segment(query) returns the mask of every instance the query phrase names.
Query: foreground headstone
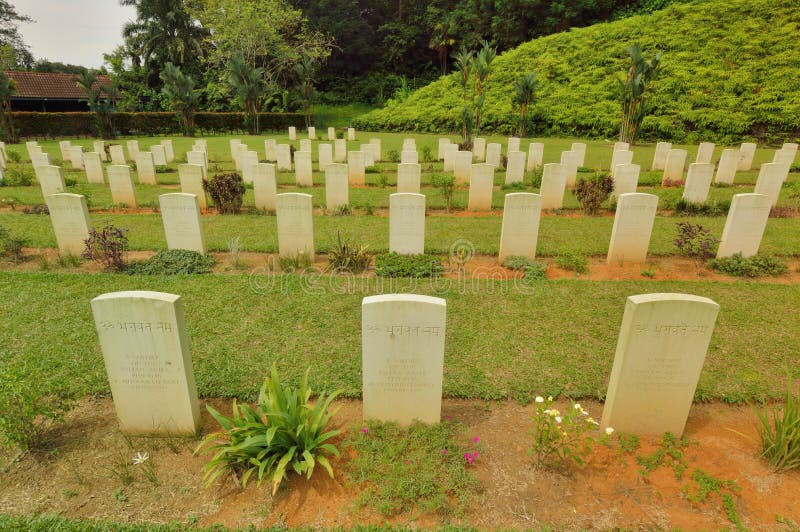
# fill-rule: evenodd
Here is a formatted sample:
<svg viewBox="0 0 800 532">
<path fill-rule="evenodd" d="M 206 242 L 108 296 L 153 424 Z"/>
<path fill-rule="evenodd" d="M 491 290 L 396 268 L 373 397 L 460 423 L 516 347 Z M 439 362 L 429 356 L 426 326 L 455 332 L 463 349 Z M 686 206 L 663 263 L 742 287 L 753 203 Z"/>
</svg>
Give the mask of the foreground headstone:
<svg viewBox="0 0 800 532">
<path fill-rule="evenodd" d="M 163 224 L 166 237 L 167 246 L 169 250 L 180 249 L 194 251 L 202 254 L 206 252 L 200 217 L 200 211 L 197 198 L 194 194 L 177 193 L 159 195 L 159 201 Z"/>
<path fill-rule="evenodd" d="M 70 160 L 72 169 L 82 170 L 84 169 L 83 162 L 83 148 L 80 146 L 70 146 Z"/>
<path fill-rule="evenodd" d="M 566 176 L 562 165 L 558 163 L 548 163 L 543 166 L 542 183 L 541 182 L 540 194 L 542 198 L 542 204 L 540 208 L 550 210 L 561 209 L 563 206 L 563 199 L 566 187 Z"/>
<path fill-rule="evenodd" d="M 470 175 L 468 203 L 468 210 L 479 211 L 487 211 L 491 210 L 495 166 L 483 163 L 478 164 L 473 164 Z"/>
<path fill-rule="evenodd" d="M 91 226 L 88 209 L 85 197 L 77 194 L 61 193 L 56 193 L 45 198 L 60 254 L 79 257 L 85 249 L 85 242 L 89 237 L 89 233 Z"/>
<path fill-rule="evenodd" d="M 152 155 L 153 161 L 154 166 L 166 166 L 167 164 L 166 154 L 163 146 L 159 144 L 155 144 L 157 145 L 152 145 L 150 151 Z"/>
<path fill-rule="evenodd" d="M 186 163 L 178 165 L 178 173 L 182 193 L 196 195 L 198 204 L 201 209 L 207 209 L 207 201 L 206 194 L 203 188 L 203 184 L 204 170 L 202 165 Z"/>
<path fill-rule="evenodd" d="M 572 143 L 570 151 L 579 154 L 579 167 L 583 167 L 585 164 L 585 158 L 587 147 L 586 143 Z"/>
<path fill-rule="evenodd" d="M 473 155 L 471 151 L 462 150 L 457 152 L 456 151 L 454 165 L 454 175 L 456 184 L 465 184 L 469 183 L 472 166 Z"/>
<path fill-rule="evenodd" d="M 505 184 L 520 183 L 524 182 L 525 164 L 526 154 L 523 152 L 516 151 L 518 152 L 508 152 L 507 157 L 507 165 L 505 177 Z"/>
<path fill-rule="evenodd" d="M 123 147 L 117 144 L 112 144 L 114 145 L 109 146 L 109 150 L 112 164 L 119 165 L 123 165 L 127 162 L 124 154 Z M 136 161 L 136 156 L 131 155 L 132 160 Z M 136 153 L 137 157 L 139 152 L 137 148 Z M 129 150 L 130 153 L 130 147 Z"/>
<path fill-rule="evenodd" d="M 136 167 L 139 183 L 142 184 L 156 185 L 155 169 L 152 154 L 151 152 L 140 152 L 136 160 Z M 113 165 L 116 166 L 124 166 L 128 168 L 126 165 Z"/>
<path fill-rule="evenodd" d="M 295 126 L 291 126 L 288 128 L 288 132 L 289 140 L 293 141 L 296 140 L 296 128 Z"/>
<path fill-rule="evenodd" d="M 107 161 L 108 159 L 106 154 L 105 143 L 103 140 L 94 140 L 93 143 L 93 152 L 97 154 L 101 161 Z"/>
<path fill-rule="evenodd" d="M 607 258 L 607 263 L 629 262 L 642 263 L 646 258 L 659 199 L 657 195 L 638 193 L 628 193 L 619 195 Z"/>
<path fill-rule="evenodd" d="M 425 196 L 421 194 L 405 193 L 390 194 L 390 218 L 389 251 L 404 255 L 414 255 L 424 253 L 425 232 Z"/>
<path fill-rule="evenodd" d="M 473 147 L 472 151 L 477 162 L 484 162 L 486 153 L 486 139 L 484 138 L 477 137 L 473 139 Z"/>
<path fill-rule="evenodd" d="M 520 138 L 514 137 L 509 137 L 507 143 L 507 149 L 506 153 L 516 152 L 520 152 Z"/>
<path fill-rule="evenodd" d="M 436 423 L 440 421 L 445 338 L 446 332 L 446 300 L 438 298 L 413 294 L 388 294 L 363 298 L 362 307 L 362 370 L 363 418 L 395 422 L 406 427 L 416 420 L 425 423 Z"/>
<path fill-rule="evenodd" d="M 277 143 L 275 139 L 264 139 L 265 160 L 268 162 L 277 162 Z"/>
<path fill-rule="evenodd" d="M 614 199 L 618 199 L 620 195 L 628 193 L 636 193 L 640 174 L 640 165 L 632 164 L 618 164 L 613 173 L 613 177 L 614 187 L 611 194 Z"/>
<path fill-rule="evenodd" d="M 666 162 L 669 152 L 672 148 L 672 144 L 668 142 L 658 142 L 656 145 L 654 156 L 651 168 L 651 170 L 665 170 Z"/>
<path fill-rule="evenodd" d="M 349 170 L 349 184 L 357 186 L 365 186 L 365 171 L 364 156 L 363 152 L 357 151 L 349 151 L 348 154 L 347 162 Z"/>
<path fill-rule="evenodd" d="M 137 206 L 133 182 L 130 172 L 130 168 L 126 165 L 110 165 L 106 168 L 107 172 L 108 180 L 113 203 L 134 208 Z M 145 154 L 150 152 L 141 152 Z"/>
<path fill-rule="evenodd" d="M 529 193 L 512 193 L 505 196 L 499 255 L 499 261 L 502 265 L 509 256 L 522 256 L 531 260 L 535 259 L 542 202 L 542 195 Z"/>
<path fill-rule="evenodd" d="M 683 193 L 683 199 L 692 203 L 703 203 L 707 200 L 714 172 L 714 165 L 709 163 L 694 163 L 689 166 Z"/>
<path fill-rule="evenodd" d="M 326 208 L 331 212 L 340 207 L 349 205 L 349 186 L 348 165 L 339 163 L 331 164 L 326 167 L 325 174 Z"/>
<path fill-rule="evenodd" d="M 61 168 L 57 166 L 48 165 L 37 167 L 37 177 L 39 181 L 43 197 L 46 199 L 50 195 L 64 192 L 66 188 Z"/>
<path fill-rule="evenodd" d="M 291 147 L 287 144 L 277 144 L 277 167 L 278 171 L 291 171 L 292 169 Z"/>
<path fill-rule="evenodd" d="M 318 164 L 320 172 L 324 172 L 328 165 L 333 164 L 333 146 L 328 143 L 320 143 L 318 147 Z"/>
<path fill-rule="evenodd" d="M 200 426 L 200 415 L 191 357 L 182 301 L 178 295 L 145 291 L 105 293 L 92 300 L 91 304 L 117 416 L 123 433 L 137 435 L 165 436 L 182 435 L 188 436 L 196 434 Z"/>
<path fill-rule="evenodd" d="M 754 193 L 766 195 L 769 199 L 772 207 L 776 206 L 781 192 L 782 186 L 788 175 L 788 171 L 789 167 L 781 163 L 765 163 L 761 165 L 757 181 L 755 186 Z"/>
<path fill-rule="evenodd" d="M 735 149 L 724 149 L 722 152 L 715 179 L 715 183 L 719 183 L 732 185 L 738 168 L 739 160 L 739 150 Z"/>
<path fill-rule="evenodd" d="M 669 431 L 678 438 L 682 436 L 719 311 L 719 305 L 709 299 L 693 295 L 661 293 L 628 296 L 622 323 L 601 422 L 601 429 L 611 427 L 621 433 L 648 435 L 661 435 Z"/>
<path fill-rule="evenodd" d="M 160 144 L 163 148 L 165 155 L 166 162 L 169 164 L 173 162 L 175 158 L 174 150 L 173 145 L 173 141 L 170 139 L 163 139 Z"/>
<path fill-rule="evenodd" d="M 300 193 L 284 193 L 276 195 L 276 208 L 280 257 L 298 259 L 303 262 L 313 263 L 315 254 L 313 228 L 313 212 L 312 195 Z"/>
<path fill-rule="evenodd" d="M 769 198 L 762 194 L 736 194 L 733 198 L 723 231 L 716 258 L 728 257 L 740 252 L 745 258 L 757 254 L 767 222 L 771 208 Z"/>
<path fill-rule="evenodd" d="M 531 142 L 528 147 L 528 154 L 526 168 L 527 171 L 532 171 L 543 166 L 543 155 L 544 147 L 543 143 Z"/>
<path fill-rule="evenodd" d="M 680 181 L 683 177 L 683 172 L 687 155 L 687 151 L 682 149 L 672 149 L 668 154 L 664 172 L 662 179 L 662 186 L 668 181 Z"/>
<path fill-rule="evenodd" d="M 715 147 L 715 143 L 704 142 L 699 144 L 695 163 L 702 163 L 707 164 L 712 162 L 713 154 Z"/>
<path fill-rule="evenodd" d="M 397 191 L 399 193 L 420 193 L 421 175 L 421 166 L 418 164 L 398 164 Z"/>
<path fill-rule="evenodd" d="M 85 171 L 87 176 L 87 182 L 95 184 L 103 184 L 104 182 L 103 170 L 101 160 L 99 154 L 92 152 L 88 152 L 83 155 Z"/>
<path fill-rule="evenodd" d="M 486 150 L 486 163 L 491 164 L 497 168 L 501 167 L 501 145 L 498 143 L 488 143 Z"/>
<path fill-rule="evenodd" d="M 130 160 L 135 161 L 140 151 L 139 147 L 138 140 L 130 140 L 126 142 L 126 144 Z M 114 160 L 114 154 L 112 150 L 112 164 L 124 164 L 128 161 L 126 161 L 123 152 L 122 162 L 118 163 Z"/>
<path fill-rule="evenodd" d="M 742 143 L 740 147 L 739 154 L 740 155 L 737 170 L 748 171 L 752 168 L 752 164 L 756 150 L 757 146 L 755 143 Z"/>
<path fill-rule="evenodd" d="M 276 176 L 276 167 L 274 164 L 260 163 L 254 166 L 253 173 L 253 180 L 254 200 L 255 208 L 269 212 L 275 212 L 276 208 L 277 181 Z"/>
<path fill-rule="evenodd" d="M 458 152 L 459 148 L 458 144 L 452 143 L 444 146 L 443 169 L 446 172 L 454 172 L 455 168 L 455 159 Z"/>
<path fill-rule="evenodd" d="M 347 160 L 347 147 L 345 139 L 336 139 L 334 142 L 334 163 L 345 163 Z"/>
</svg>

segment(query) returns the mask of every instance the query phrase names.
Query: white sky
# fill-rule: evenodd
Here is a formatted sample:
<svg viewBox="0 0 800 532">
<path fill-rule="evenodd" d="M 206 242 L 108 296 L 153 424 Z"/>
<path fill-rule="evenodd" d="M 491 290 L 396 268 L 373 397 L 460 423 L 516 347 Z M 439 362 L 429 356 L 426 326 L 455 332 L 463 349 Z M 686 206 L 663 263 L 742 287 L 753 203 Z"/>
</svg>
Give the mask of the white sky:
<svg viewBox="0 0 800 532">
<path fill-rule="evenodd" d="M 118 0 L 11 0 L 18 13 L 29 16 L 34 22 L 20 24 L 19 28 L 24 40 L 36 59 L 44 59 L 96 68 L 103 65 L 103 53 L 109 53 L 123 42 L 121 34 L 123 23 L 135 18 L 135 8 L 120 6 Z"/>
</svg>

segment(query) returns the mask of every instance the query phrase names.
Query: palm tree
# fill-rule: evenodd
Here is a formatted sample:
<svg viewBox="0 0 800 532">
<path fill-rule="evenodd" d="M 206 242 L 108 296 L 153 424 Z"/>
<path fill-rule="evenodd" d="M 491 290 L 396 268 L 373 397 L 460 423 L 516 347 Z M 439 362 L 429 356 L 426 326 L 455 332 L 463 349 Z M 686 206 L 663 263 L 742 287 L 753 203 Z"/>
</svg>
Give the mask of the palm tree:
<svg viewBox="0 0 800 532">
<path fill-rule="evenodd" d="M 163 83 L 162 94 L 169 99 L 173 108 L 180 118 L 185 136 L 194 136 L 195 122 L 195 113 L 197 109 L 199 99 L 198 94 L 194 89 L 194 81 L 190 76 L 183 74 L 179 68 L 171 63 L 167 63 L 160 76 Z"/>
<path fill-rule="evenodd" d="M 529 108 L 535 99 L 535 93 L 538 83 L 537 77 L 535 72 L 531 72 L 521 76 L 514 82 L 514 89 L 515 93 L 513 99 L 513 103 L 519 107 L 520 112 L 518 130 L 520 136 L 524 136 L 527 133 L 526 128 Z"/>
<path fill-rule="evenodd" d="M 89 109 L 96 114 L 97 124 L 100 136 L 105 139 L 110 139 L 114 138 L 115 134 L 112 115 L 114 107 L 114 103 L 118 95 L 117 92 L 118 86 L 116 81 L 112 81 L 110 84 L 104 85 L 98 82 L 96 71 L 92 70 L 87 70 L 78 76 L 77 81 L 77 85 L 83 89 L 87 96 Z"/>
<path fill-rule="evenodd" d="M 631 61 L 624 79 L 619 79 L 619 95 L 622 108 L 622 116 L 619 140 L 633 144 L 644 118 L 649 110 L 647 104 L 646 95 L 652 89 L 653 83 L 661 73 L 661 53 L 657 53 L 650 61 L 646 60 L 642 53 L 641 45 L 637 43 L 625 49 L 625 51 Z"/>
<path fill-rule="evenodd" d="M 479 134 L 483 107 L 485 102 L 484 85 L 489 76 L 491 64 L 496 56 L 496 48 L 490 46 L 488 42 L 484 40 L 481 49 L 476 56 L 474 62 L 474 68 L 476 80 L 476 86 L 477 100 L 475 106 L 475 121 L 474 130 L 476 135 Z"/>
<path fill-rule="evenodd" d="M 316 65 L 314 59 L 304 55 L 295 66 L 295 72 L 299 81 L 298 87 L 301 95 L 301 102 L 305 118 L 305 123 L 306 127 L 312 126 L 312 117 L 311 108 L 314 89 L 313 85 L 314 81 L 313 77 L 316 71 Z"/>
<path fill-rule="evenodd" d="M 264 95 L 265 87 L 263 80 L 264 68 L 253 68 L 246 62 L 242 53 L 238 52 L 231 59 L 228 64 L 229 76 L 228 80 L 231 87 L 236 92 L 245 113 L 245 121 L 251 134 L 258 134 L 260 131 L 258 114 L 261 101 Z"/>
<path fill-rule="evenodd" d="M 463 106 L 461 115 L 462 121 L 462 133 L 464 149 L 469 149 L 472 142 L 472 130 L 473 120 L 471 104 L 470 88 L 470 83 L 474 66 L 474 56 L 472 51 L 467 50 L 463 43 L 461 47 L 453 56 L 455 62 L 456 72 L 459 76 L 459 82 L 462 88 L 463 96 Z"/>
<path fill-rule="evenodd" d="M 3 71 L 0 71 L 0 132 L 6 142 L 13 143 L 18 142 L 17 132 L 14 126 L 12 113 L 10 99 L 16 92 L 16 82 L 8 77 Z"/>
</svg>

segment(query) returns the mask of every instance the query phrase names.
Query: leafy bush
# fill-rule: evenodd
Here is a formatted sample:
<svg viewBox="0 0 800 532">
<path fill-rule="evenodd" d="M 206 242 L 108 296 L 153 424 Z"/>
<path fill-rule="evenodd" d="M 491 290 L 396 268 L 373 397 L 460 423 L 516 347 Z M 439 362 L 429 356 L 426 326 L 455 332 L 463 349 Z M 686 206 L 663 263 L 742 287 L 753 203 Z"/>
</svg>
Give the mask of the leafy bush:
<svg viewBox="0 0 800 532">
<path fill-rule="evenodd" d="M 433 162 L 434 160 L 432 149 L 431 147 L 426 145 L 421 148 L 421 156 L 422 162 Z"/>
<path fill-rule="evenodd" d="M 63 393 L 43 393 L 38 386 L 32 386 L 30 379 L 22 379 L 11 372 L 10 368 L 0 369 L 0 380 L 3 384 L 3 388 L 0 394 L 0 442 L 7 446 L 19 447 L 23 451 L 39 447 L 43 442 L 43 438 L 46 429 L 49 424 L 62 421 L 65 413 L 69 410 L 71 403 Z"/>
<path fill-rule="evenodd" d="M 787 385 L 786 400 L 782 408 L 777 408 L 773 411 L 771 416 L 763 410 L 758 411 L 759 426 L 758 430 L 762 445 L 762 451 L 761 456 L 767 459 L 770 465 L 776 470 L 788 470 L 800 468 L 800 398 L 793 393 L 793 383 L 790 379 Z"/>
<path fill-rule="evenodd" d="M 524 177 L 524 181 L 529 183 L 533 188 L 540 188 L 541 186 L 543 174 L 543 166 L 539 166 L 530 171 L 526 172 Z"/>
<path fill-rule="evenodd" d="M 453 197 L 456 185 L 455 176 L 451 174 L 434 174 L 431 178 L 431 184 L 436 188 L 440 189 L 441 193 L 444 198 L 447 212 L 451 211 Z"/>
<path fill-rule="evenodd" d="M 396 163 L 400 163 L 401 159 L 400 153 L 396 150 L 389 150 L 387 156 L 389 162 Z"/>
<path fill-rule="evenodd" d="M 565 250 L 560 252 L 556 259 L 556 264 L 561 268 L 569 271 L 573 271 L 579 274 L 588 273 L 588 261 L 584 255 L 578 250 Z"/>
<path fill-rule="evenodd" d="M 4 178 L 0 182 L 0 186 L 16 187 L 19 186 L 30 186 L 34 184 L 35 180 L 33 171 L 26 167 L 20 168 L 9 168 L 5 171 Z"/>
<path fill-rule="evenodd" d="M 380 254 L 375 257 L 375 271 L 378 276 L 385 277 L 409 277 L 418 278 L 438 276 L 444 271 L 441 260 L 438 256 L 425 254 L 411 255 L 401 255 L 396 253 Z"/>
<path fill-rule="evenodd" d="M 730 207 L 730 201 L 722 201 L 718 202 L 714 200 L 709 200 L 703 203 L 693 203 L 682 198 L 675 203 L 675 213 L 680 215 L 701 216 L 725 216 Z"/>
<path fill-rule="evenodd" d="M 337 233 L 337 244 L 329 251 L 328 256 L 329 263 L 328 270 L 334 272 L 361 273 L 365 271 L 369 268 L 371 262 L 371 258 L 367 251 L 367 245 L 356 245 L 342 240 L 341 234 Z"/>
<path fill-rule="evenodd" d="M 352 208 L 347 204 L 342 204 L 334 208 L 329 214 L 333 216 L 348 216 L 352 214 Z"/>
<path fill-rule="evenodd" d="M 695 225 L 688 222 L 681 222 L 677 224 L 678 231 L 678 235 L 674 242 L 680 253 L 686 256 L 701 258 L 710 258 L 715 255 L 719 244 L 719 240 L 711 234 L 711 231 L 699 224 Z"/>
<path fill-rule="evenodd" d="M 208 404 L 207 409 L 222 427 L 221 431 L 210 434 L 205 437 L 195 452 L 215 452 L 214 456 L 204 467 L 207 486 L 228 469 L 240 473 L 243 486 L 255 474 L 258 484 L 267 477 L 273 485 L 272 494 L 276 492 L 280 484 L 286 477 L 289 466 L 299 475 L 305 474 L 309 480 L 317 464 L 322 465 L 333 479 L 333 472 L 327 456 L 338 456 L 338 449 L 328 441 L 339 434 L 341 430 L 326 430 L 331 419 L 330 404 L 341 391 L 337 391 L 328 396 L 320 394 L 315 403 L 311 403 L 312 390 L 308 385 L 308 369 L 298 389 L 282 384 L 274 363 L 270 375 L 266 378 L 261 388 L 255 410 L 249 404 L 239 404 L 234 400 L 232 417 L 225 417 Z"/>
<path fill-rule="evenodd" d="M 727 257 L 712 259 L 709 264 L 713 268 L 731 276 L 744 277 L 748 277 L 775 276 L 785 274 L 788 270 L 788 266 L 773 256 L 760 254 L 744 258 L 740 252 L 731 256 Z"/>
<path fill-rule="evenodd" d="M 27 239 L 10 233 L 6 228 L 0 226 L 0 255 L 10 257 L 14 263 L 19 263 L 24 259 L 23 250 L 27 243 Z"/>
<path fill-rule="evenodd" d="M 241 175 L 235 172 L 227 173 L 217 174 L 210 178 L 203 180 L 203 188 L 205 192 L 209 193 L 215 206 L 221 214 L 231 213 L 232 214 L 238 214 L 241 210 L 245 188 Z"/>
<path fill-rule="evenodd" d="M 589 177 L 578 179 L 573 192 L 576 198 L 579 202 L 584 213 L 588 215 L 594 215 L 598 213 L 602 203 L 607 200 L 613 190 L 614 182 L 610 175 L 606 173 L 600 173 Z"/>
<path fill-rule="evenodd" d="M 150 258 L 144 261 L 135 261 L 128 266 L 127 273 L 134 275 L 163 275 L 196 274 L 210 273 L 216 261 L 212 256 L 201 254 L 195 251 L 179 249 L 160 251 Z"/>
<path fill-rule="evenodd" d="M 527 281 L 546 280 L 546 276 L 547 264 L 531 260 L 526 257 L 520 256 L 508 256 L 505 262 L 505 267 L 517 271 L 523 271 L 524 275 L 523 279 Z"/>
<path fill-rule="evenodd" d="M 123 228 L 119 228 L 110 223 L 108 223 L 98 231 L 96 228 L 92 228 L 89 233 L 89 238 L 85 240 L 85 248 L 81 257 L 103 264 L 106 270 L 120 272 L 125 270 L 127 266 L 126 261 L 128 239 L 127 234 L 129 229 Z"/>
</svg>

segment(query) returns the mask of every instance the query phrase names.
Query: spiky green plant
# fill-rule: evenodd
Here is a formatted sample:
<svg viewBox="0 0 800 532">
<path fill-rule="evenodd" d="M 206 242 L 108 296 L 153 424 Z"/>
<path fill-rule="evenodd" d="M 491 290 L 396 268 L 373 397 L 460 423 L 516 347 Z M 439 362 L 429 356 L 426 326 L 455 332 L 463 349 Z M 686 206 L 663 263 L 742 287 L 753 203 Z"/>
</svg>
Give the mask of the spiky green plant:
<svg viewBox="0 0 800 532">
<path fill-rule="evenodd" d="M 535 72 L 531 72 L 521 76 L 514 81 L 514 93 L 513 102 L 519 109 L 519 118 L 518 131 L 519 135 L 524 136 L 527 132 L 528 114 L 530 106 L 535 102 L 535 92 L 538 84 L 538 80 Z"/>
<path fill-rule="evenodd" d="M 159 76 L 163 83 L 162 93 L 170 102 L 181 122 L 184 135 L 190 137 L 194 136 L 195 124 L 195 115 L 199 102 L 199 95 L 195 88 L 195 82 L 191 77 L 182 73 L 180 68 L 168 62 Z"/>
<path fill-rule="evenodd" d="M 640 126 L 649 110 L 646 96 L 661 73 L 661 53 L 656 53 L 654 57 L 649 61 L 643 56 L 641 44 L 637 43 L 625 49 L 631 64 L 627 67 L 624 79 L 619 80 L 619 95 L 622 108 L 622 117 L 619 140 L 633 144 Z"/>
<path fill-rule="evenodd" d="M 243 108 L 247 124 L 251 134 L 260 134 L 259 113 L 260 105 L 265 93 L 265 85 L 263 80 L 264 68 L 255 68 L 247 63 L 242 53 L 240 52 L 233 56 L 228 64 L 229 76 L 228 80 L 231 87 L 235 92 Z"/>
<path fill-rule="evenodd" d="M 800 468 L 800 398 L 793 393 L 793 383 L 790 379 L 787 385 L 786 401 L 783 408 L 773 410 L 772 415 L 763 410 L 758 410 L 759 428 L 759 433 L 762 443 L 762 455 L 775 470 L 787 470 Z"/>
<path fill-rule="evenodd" d="M 329 412 L 331 403 L 341 390 L 334 392 L 327 397 L 322 392 L 314 404 L 310 402 L 312 391 L 308 384 L 308 369 L 298 389 L 282 384 L 274 363 L 270 375 L 266 378 L 260 390 L 256 409 L 247 404 L 238 404 L 234 399 L 231 418 L 224 416 L 211 406 L 207 406 L 208 411 L 221 424 L 222 430 L 205 436 L 195 452 L 214 452 L 214 456 L 204 467 L 204 480 L 208 486 L 225 471 L 232 470 L 241 474 L 241 485 L 245 485 L 254 474 L 259 485 L 265 477 L 271 480 L 273 495 L 285 478 L 289 467 L 299 475 L 305 474 L 309 479 L 318 463 L 333 477 L 333 471 L 327 456 L 338 456 L 338 449 L 328 441 L 341 432 L 337 429 L 325 431 L 334 412 Z"/>
<path fill-rule="evenodd" d="M 342 239 L 341 234 L 337 232 L 337 245 L 332 248 L 328 254 L 329 263 L 328 270 L 334 272 L 349 273 L 355 274 L 365 272 L 369 267 L 371 262 L 371 258 L 367 251 L 367 245 L 362 245 L 354 244 Z"/>
</svg>

